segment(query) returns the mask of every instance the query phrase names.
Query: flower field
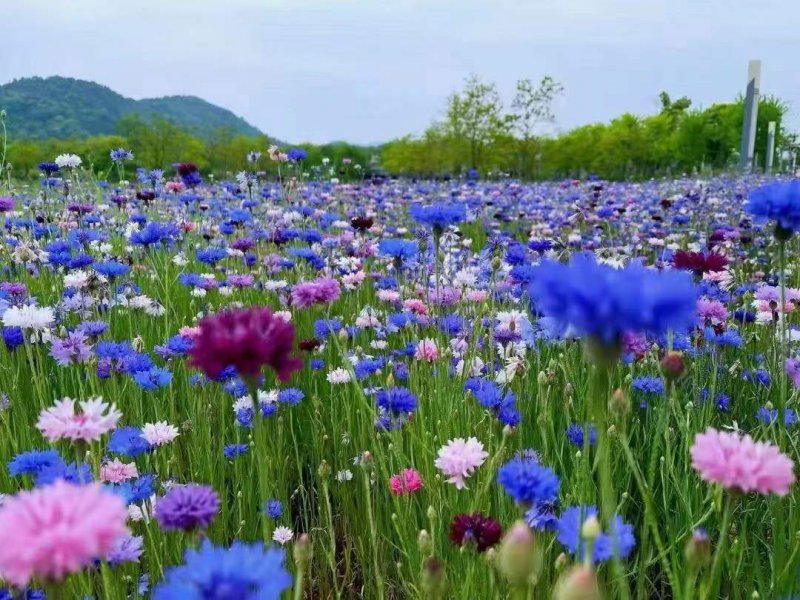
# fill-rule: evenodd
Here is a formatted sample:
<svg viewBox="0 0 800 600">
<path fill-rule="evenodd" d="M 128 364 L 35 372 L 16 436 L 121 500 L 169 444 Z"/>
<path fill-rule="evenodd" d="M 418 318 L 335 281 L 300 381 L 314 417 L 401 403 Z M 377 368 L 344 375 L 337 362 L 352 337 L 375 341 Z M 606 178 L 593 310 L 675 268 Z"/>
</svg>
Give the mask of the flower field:
<svg viewBox="0 0 800 600">
<path fill-rule="evenodd" d="M 0 299 L 4 343 L 0 344 L 0 492 L 0 570 L 5 598 L 511 598 L 789 598 L 800 586 L 800 511 L 795 481 L 800 291 L 797 231 L 800 227 L 800 182 L 756 176 L 618 183 L 590 180 L 537 183 L 361 179 L 306 178 L 303 150 L 252 152 L 250 169 L 222 182 L 183 162 L 167 172 L 132 168 L 133 153 L 119 148 L 106 182 L 70 154 L 43 165 L 37 185 L 13 182 L 0 202 L 5 222 Z M 258 173 L 267 159 L 282 165 L 278 180 Z"/>
</svg>

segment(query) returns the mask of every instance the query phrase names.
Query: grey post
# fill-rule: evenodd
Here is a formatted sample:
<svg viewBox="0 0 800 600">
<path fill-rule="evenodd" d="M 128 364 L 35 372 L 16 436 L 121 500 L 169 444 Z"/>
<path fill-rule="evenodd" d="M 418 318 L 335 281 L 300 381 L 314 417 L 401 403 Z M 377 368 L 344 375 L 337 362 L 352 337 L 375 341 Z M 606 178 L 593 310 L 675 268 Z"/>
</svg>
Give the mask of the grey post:
<svg viewBox="0 0 800 600">
<path fill-rule="evenodd" d="M 746 91 L 741 142 L 740 157 L 740 167 L 742 171 L 746 173 L 751 171 L 753 165 L 757 119 L 760 84 L 761 60 L 750 60 L 748 68 L 748 82 Z"/>
<path fill-rule="evenodd" d="M 777 125 L 775 121 L 770 121 L 768 124 L 766 159 L 765 157 L 765 173 L 770 174 L 773 166 L 773 159 L 775 148 L 776 126 Z"/>
</svg>

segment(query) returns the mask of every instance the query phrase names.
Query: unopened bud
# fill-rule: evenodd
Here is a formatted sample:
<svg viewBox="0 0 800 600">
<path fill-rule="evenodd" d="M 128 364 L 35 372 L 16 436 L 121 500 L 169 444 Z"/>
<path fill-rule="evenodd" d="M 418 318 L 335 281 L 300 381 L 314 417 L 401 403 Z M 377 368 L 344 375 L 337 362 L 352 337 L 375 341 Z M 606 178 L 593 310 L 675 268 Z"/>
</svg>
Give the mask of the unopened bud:
<svg viewBox="0 0 800 600">
<path fill-rule="evenodd" d="M 421 586 L 423 590 L 428 598 L 441 598 L 445 597 L 447 589 L 447 583 L 444 563 L 440 559 L 435 556 L 429 556 L 423 560 L 421 579 Z"/>
<path fill-rule="evenodd" d="M 318 468 L 318 474 L 322 479 L 326 479 L 330 476 L 331 472 L 331 468 L 327 461 L 323 460 L 320 464 Z"/>
<path fill-rule="evenodd" d="M 612 416 L 617 419 L 620 420 L 624 419 L 628 414 L 631 408 L 629 399 L 623 390 L 618 388 L 612 395 L 609 405 L 609 411 Z"/>
<path fill-rule="evenodd" d="M 526 523 L 520 520 L 515 523 L 507 532 L 502 541 L 498 553 L 497 567 L 512 585 L 522 585 L 536 578 L 541 567 L 541 554 L 538 550 L 535 538 L 533 533 Z"/>
<path fill-rule="evenodd" d="M 544 371 L 540 371 L 537 377 L 537 381 L 540 386 L 543 386 L 547 385 L 548 381 L 547 375 Z"/>
<path fill-rule="evenodd" d="M 669 351 L 664 357 L 661 362 L 662 371 L 667 379 L 674 382 L 678 380 L 684 373 L 686 369 L 685 359 L 682 353 L 678 351 Z"/>
<path fill-rule="evenodd" d="M 310 560 L 311 554 L 311 546 L 308 534 L 303 533 L 293 545 L 293 555 L 295 564 L 303 568 L 307 566 Z"/>
<path fill-rule="evenodd" d="M 601 533 L 601 527 L 596 515 L 590 515 L 583 523 L 581 529 L 581 535 L 584 539 L 593 541 L 598 538 Z"/>
<path fill-rule="evenodd" d="M 338 335 L 341 341 L 347 341 L 348 337 L 348 333 L 346 329 L 344 328 L 343 328 L 339 330 Z"/>
<path fill-rule="evenodd" d="M 711 543 L 709 537 L 703 529 L 695 529 L 687 543 L 685 549 L 685 557 L 690 566 L 695 569 L 699 569 L 705 566 L 709 563 L 711 555 Z"/>
<path fill-rule="evenodd" d="M 553 596 L 554 600 L 601 600 L 602 597 L 596 575 L 592 568 L 584 565 L 576 565 L 565 574 L 559 581 L 557 585 Z"/>
<path fill-rule="evenodd" d="M 395 384 L 395 379 L 392 373 L 389 373 L 386 379 L 387 388 L 388 387 L 393 387 Z"/>
<path fill-rule="evenodd" d="M 427 556 L 431 554 L 432 548 L 432 539 L 430 535 L 427 530 L 424 529 L 419 532 L 417 540 L 418 548 L 421 554 Z"/>
<path fill-rule="evenodd" d="M 437 519 L 438 515 L 435 509 L 431 504 L 427 509 L 427 513 L 426 513 L 429 520 L 430 521 L 434 521 Z"/>
</svg>

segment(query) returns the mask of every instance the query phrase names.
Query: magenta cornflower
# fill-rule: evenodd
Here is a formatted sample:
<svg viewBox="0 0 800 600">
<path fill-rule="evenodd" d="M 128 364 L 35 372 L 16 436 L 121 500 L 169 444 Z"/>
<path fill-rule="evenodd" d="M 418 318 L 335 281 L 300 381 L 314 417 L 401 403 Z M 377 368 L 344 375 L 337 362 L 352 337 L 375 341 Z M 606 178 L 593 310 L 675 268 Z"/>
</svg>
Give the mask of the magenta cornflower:
<svg viewBox="0 0 800 600">
<path fill-rule="evenodd" d="M 301 308 L 306 308 L 316 304 L 326 304 L 331 303 L 338 299 L 340 294 L 340 286 L 337 280 L 329 277 L 324 277 L 311 281 L 296 283 L 292 289 L 291 296 L 293 306 Z"/>
<path fill-rule="evenodd" d="M 302 361 L 292 355 L 295 337 L 295 326 L 279 318 L 267 307 L 252 307 L 245 309 L 228 310 L 202 319 L 199 324 L 200 330 L 189 353 L 191 360 L 190 365 L 202 370 L 209 378 L 216 379 L 226 367 L 233 366 L 242 378 L 254 380 L 259 376 L 264 365 L 272 368 L 280 381 L 287 381 L 292 373 L 302 367 Z"/>
<path fill-rule="evenodd" d="M 19 587 L 27 585 L 33 577 L 54 581 L 62 580 L 67 574 L 77 572 L 113 550 L 118 539 L 126 534 L 127 511 L 122 497 L 104 490 L 98 483 L 79 486 L 60 480 L 52 485 L 30 491 L 24 491 L 15 496 L 7 498 L 0 509 L 0 539 L 5 540 L 0 546 L 0 570 L 4 579 Z"/>
<path fill-rule="evenodd" d="M 702 479 L 708 482 L 721 484 L 725 488 L 738 490 L 745 493 L 755 491 L 764 494 L 773 493 L 780 496 L 787 495 L 790 486 L 795 480 L 793 461 L 781 452 L 777 446 L 764 442 L 756 442 L 748 435 L 743 435 L 733 432 L 721 432 L 709 427 L 705 433 L 698 434 L 691 449 L 692 465 L 700 474 Z"/>
<path fill-rule="evenodd" d="M 400 496 L 412 493 L 423 488 L 423 481 L 418 471 L 412 468 L 405 468 L 397 474 L 391 476 L 389 480 L 390 488 L 393 495 Z"/>
<path fill-rule="evenodd" d="M 69 397 L 56 402 L 54 406 L 41 412 L 36 426 L 48 440 L 52 442 L 61 439 L 89 442 L 99 439 L 102 435 L 114 429 L 122 415 L 113 404 L 103 402 L 101 397 L 79 402 L 80 411 L 75 412 L 75 401 Z"/>
</svg>

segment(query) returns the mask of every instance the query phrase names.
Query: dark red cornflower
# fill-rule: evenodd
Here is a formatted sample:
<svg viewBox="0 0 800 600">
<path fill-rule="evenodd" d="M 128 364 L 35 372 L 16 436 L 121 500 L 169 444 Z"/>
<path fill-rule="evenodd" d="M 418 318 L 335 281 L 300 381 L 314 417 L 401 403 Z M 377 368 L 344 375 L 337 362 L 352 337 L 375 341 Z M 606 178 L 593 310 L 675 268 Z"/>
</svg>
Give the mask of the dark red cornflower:
<svg viewBox="0 0 800 600">
<path fill-rule="evenodd" d="M 356 229 L 363 231 L 368 229 L 372 226 L 374 222 L 372 218 L 360 216 L 351 218 L 351 226 Z"/>
<path fill-rule="evenodd" d="M 182 177 L 188 175 L 197 171 L 198 169 L 197 165 L 191 162 L 183 162 L 177 164 L 176 168 L 178 172 Z"/>
<path fill-rule="evenodd" d="M 458 546 L 462 546 L 471 544 L 475 546 L 478 552 L 482 552 L 498 543 L 502 535 L 502 528 L 498 521 L 492 518 L 477 512 L 471 514 L 461 513 L 455 516 L 451 524 L 449 536 L 451 541 Z"/>
<path fill-rule="evenodd" d="M 295 336 L 295 330 L 293 325 L 275 316 L 268 307 L 251 307 L 244 309 L 228 310 L 202 319 L 199 324 L 200 330 L 189 353 L 191 358 L 190 365 L 199 368 L 211 379 L 216 379 L 226 367 L 233 366 L 243 379 L 256 380 L 265 365 L 272 368 L 280 381 L 287 381 L 293 372 L 301 368 L 303 362 L 292 354 Z"/>
<path fill-rule="evenodd" d="M 699 252 L 692 252 L 680 250 L 674 253 L 672 261 L 675 268 L 682 270 L 690 270 L 699 275 L 707 272 L 722 271 L 728 263 L 727 257 L 717 253 L 710 253 L 706 254 Z"/>
<path fill-rule="evenodd" d="M 303 351 L 310 352 L 317 348 L 321 345 L 321 341 L 315 338 L 309 338 L 300 341 L 298 345 L 299 349 Z"/>
<path fill-rule="evenodd" d="M 136 193 L 137 199 L 147 202 L 149 202 L 155 199 L 155 193 L 150 190 L 141 190 Z"/>
</svg>

